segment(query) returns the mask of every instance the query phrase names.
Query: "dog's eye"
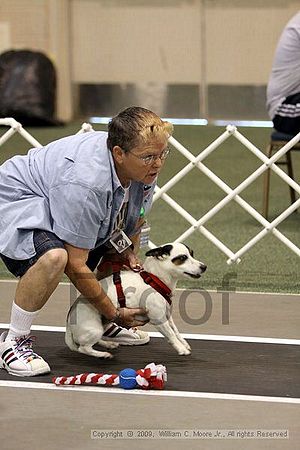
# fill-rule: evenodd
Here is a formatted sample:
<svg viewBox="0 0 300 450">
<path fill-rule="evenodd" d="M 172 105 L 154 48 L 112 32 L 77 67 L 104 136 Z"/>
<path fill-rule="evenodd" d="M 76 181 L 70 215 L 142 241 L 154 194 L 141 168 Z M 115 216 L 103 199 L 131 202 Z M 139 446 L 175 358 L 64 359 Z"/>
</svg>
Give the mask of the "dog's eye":
<svg viewBox="0 0 300 450">
<path fill-rule="evenodd" d="M 176 264 L 174 265 L 179 265 L 181 264 L 188 259 L 187 255 L 180 255 L 172 259 L 172 263 Z"/>
</svg>

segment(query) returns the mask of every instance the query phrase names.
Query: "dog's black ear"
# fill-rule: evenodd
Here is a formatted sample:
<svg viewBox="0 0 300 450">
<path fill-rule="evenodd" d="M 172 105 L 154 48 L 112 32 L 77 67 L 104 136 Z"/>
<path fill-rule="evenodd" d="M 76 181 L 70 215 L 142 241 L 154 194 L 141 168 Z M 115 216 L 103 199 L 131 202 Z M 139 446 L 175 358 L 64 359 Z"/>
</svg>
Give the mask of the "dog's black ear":
<svg viewBox="0 0 300 450">
<path fill-rule="evenodd" d="M 192 257 L 194 256 L 194 251 L 191 249 L 185 244 L 184 244 L 186 248 L 187 248 L 189 252 Z"/>
<path fill-rule="evenodd" d="M 169 256 L 173 246 L 168 244 L 169 245 L 166 245 L 152 249 L 146 252 L 145 256 L 152 256 L 158 258 L 158 259 L 164 257 L 162 256 L 167 255 Z"/>
</svg>

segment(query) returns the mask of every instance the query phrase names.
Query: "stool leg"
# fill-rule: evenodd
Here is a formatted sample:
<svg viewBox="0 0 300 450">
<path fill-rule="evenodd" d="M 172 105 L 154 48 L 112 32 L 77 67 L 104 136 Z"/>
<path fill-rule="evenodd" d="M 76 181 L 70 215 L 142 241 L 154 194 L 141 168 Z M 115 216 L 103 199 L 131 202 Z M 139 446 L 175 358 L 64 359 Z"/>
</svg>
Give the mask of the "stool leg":
<svg viewBox="0 0 300 450">
<path fill-rule="evenodd" d="M 264 176 L 263 187 L 263 205 L 262 214 L 267 220 L 268 216 L 269 203 L 270 183 L 270 169 L 266 169 Z M 269 159 L 272 154 L 273 148 L 272 143 L 270 143 L 267 149 L 267 156 Z"/>
<path fill-rule="evenodd" d="M 294 180 L 293 170 L 292 163 L 291 155 L 291 151 L 289 151 L 286 153 L 287 167 L 288 176 Z M 295 202 L 296 200 L 295 190 L 290 186 L 289 185 L 290 192 L 291 204 Z"/>
</svg>

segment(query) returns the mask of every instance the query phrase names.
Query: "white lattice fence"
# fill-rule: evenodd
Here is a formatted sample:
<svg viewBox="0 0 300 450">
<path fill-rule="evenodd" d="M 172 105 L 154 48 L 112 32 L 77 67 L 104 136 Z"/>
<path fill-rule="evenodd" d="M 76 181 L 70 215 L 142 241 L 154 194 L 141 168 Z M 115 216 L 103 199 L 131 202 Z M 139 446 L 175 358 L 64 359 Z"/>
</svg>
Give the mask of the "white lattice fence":
<svg viewBox="0 0 300 450">
<path fill-rule="evenodd" d="M 300 132 L 270 158 L 269 158 L 238 131 L 235 126 L 229 125 L 223 133 L 211 144 L 196 156 L 183 146 L 173 136 L 169 140 L 170 144 L 190 162 L 162 187 L 156 187 L 153 201 L 163 200 L 187 221 L 190 225 L 184 233 L 175 240 L 182 242 L 195 232 L 200 232 L 225 254 L 228 258 L 227 263 L 239 262 L 241 257 L 270 232 L 300 257 L 300 249 L 280 231 L 276 227 L 300 206 L 300 197 L 291 205 L 270 223 L 252 206 L 240 197 L 241 192 L 245 189 L 263 173 L 270 168 L 285 182 L 290 186 L 300 195 L 300 186 L 275 164 L 278 160 L 300 140 Z M 213 172 L 202 163 L 205 158 L 220 147 L 229 137 L 234 137 L 239 141 L 263 163 L 248 177 L 234 189 L 230 187 Z M 203 225 L 231 201 L 235 201 L 246 211 L 263 226 L 262 230 L 235 253 L 208 230 Z M 220 188 L 225 192 L 226 196 L 204 215 L 198 219 L 194 217 L 173 199 L 167 193 L 174 185 L 185 177 L 195 166 Z M 33 146 L 40 147 L 40 143 L 23 128 L 21 124 L 10 118 L 0 119 L 0 125 L 5 125 L 10 128 L 0 138 L 0 146 L 17 132 Z M 84 123 L 78 133 L 93 131 L 92 125 Z M 155 247 L 154 243 L 150 241 L 150 247 Z"/>
<path fill-rule="evenodd" d="M 261 239 L 271 232 L 283 243 L 300 257 L 300 250 L 295 244 L 279 231 L 276 227 L 300 206 L 300 198 L 290 206 L 275 219 L 271 223 L 267 220 L 256 210 L 238 195 L 264 172 L 270 168 L 285 182 L 291 186 L 300 195 L 300 186 L 275 164 L 276 162 L 300 140 L 300 132 L 269 159 L 265 154 L 255 146 L 237 130 L 235 126 L 229 125 L 224 133 L 205 149 L 196 156 L 196 157 L 172 137 L 168 141 L 184 156 L 190 161 L 188 164 L 161 188 L 157 187 L 154 198 L 154 202 L 161 198 L 163 200 L 189 222 L 190 226 L 183 234 L 179 236 L 176 240 L 182 242 L 188 237 L 196 231 L 200 232 L 223 252 L 229 257 L 226 263 L 239 262 L 241 256 L 249 250 Z M 231 136 L 238 140 L 250 151 L 264 163 L 259 168 L 234 189 L 231 188 L 207 167 L 203 164 L 203 160 L 220 146 L 220 145 Z M 203 216 L 197 220 L 192 216 L 181 206 L 170 197 L 167 193 L 176 183 L 184 178 L 195 166 L 206 175 L 227 194 L 226 196 Z M 223 208 L 232 200 L 236 202 L 262 225 L 263 229 L 240 249 L 235 253 L 204 227 L 204 224 Z"/>
</svg>

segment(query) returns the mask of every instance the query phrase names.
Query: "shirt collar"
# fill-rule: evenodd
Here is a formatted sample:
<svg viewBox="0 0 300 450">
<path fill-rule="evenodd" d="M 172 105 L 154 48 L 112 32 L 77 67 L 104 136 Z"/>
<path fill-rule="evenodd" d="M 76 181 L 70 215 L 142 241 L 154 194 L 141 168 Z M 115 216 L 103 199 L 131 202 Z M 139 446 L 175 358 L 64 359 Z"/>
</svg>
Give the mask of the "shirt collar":
<svg viewBox="0 0 300 450">
<path fill-rule="evenodd" d="M 113 157 L 111 152 L 108 148 L 109 159 L 111 167 L 112 179 L 113 192 L 121 188 L 124 192 L 124 189 L 117 175 L 116 171 Z"/>
<path fill-rule="evenodd" d="M 121 189 L 124 193 L 130 189 L 131 185 L 131 180 L 129 184 L 125 189 L 122 185 L 120 181 L 116 172 L 114 161 L 111 151 L 108 148 L 109 155 L 109 159 L 111 167 L 112 177 L 113 192 L 116 192 L 117 190 L 121 188 Z"/>
</svg>

